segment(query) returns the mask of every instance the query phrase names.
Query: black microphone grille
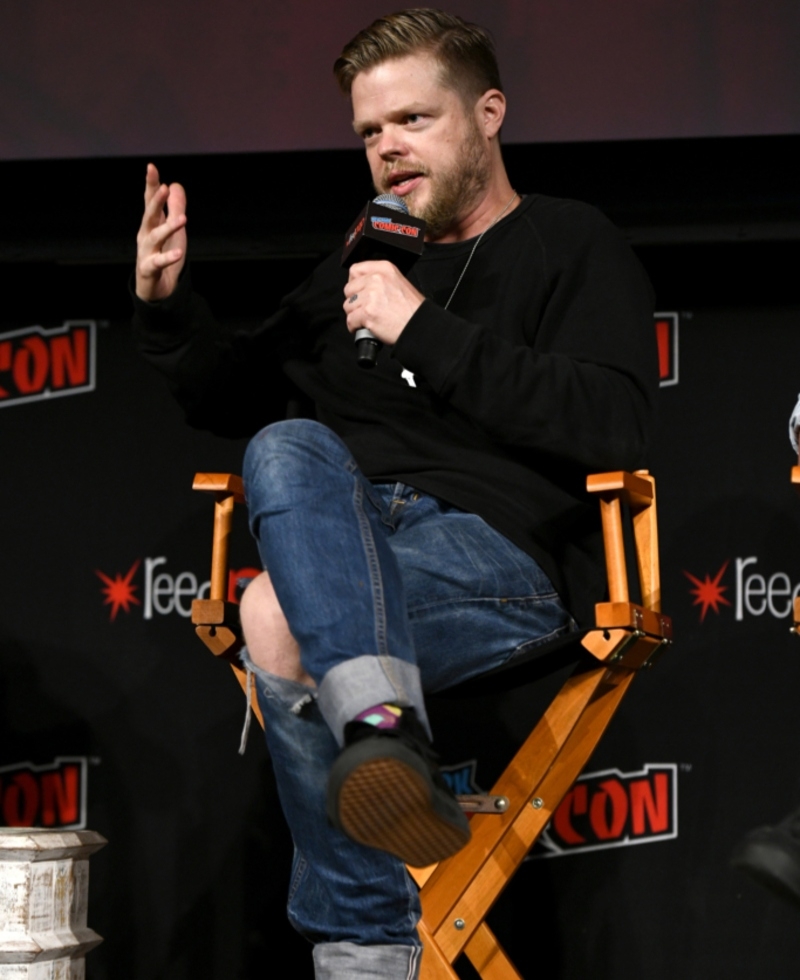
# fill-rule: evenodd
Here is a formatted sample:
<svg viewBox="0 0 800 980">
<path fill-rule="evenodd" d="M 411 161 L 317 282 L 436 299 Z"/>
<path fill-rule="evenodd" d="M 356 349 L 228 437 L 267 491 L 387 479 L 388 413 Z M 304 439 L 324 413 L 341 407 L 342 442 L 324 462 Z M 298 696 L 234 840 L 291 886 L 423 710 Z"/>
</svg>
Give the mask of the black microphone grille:
<svg viewBox="0 0 800 980">
<path fill-rule="evenodd" d="M 409 211 L 407 204 L 400 196 L 392 193 L 387 193 L 379 195 L 373 199 L 373 203 L 395 210 L 407 215 Z"/>
</svg>

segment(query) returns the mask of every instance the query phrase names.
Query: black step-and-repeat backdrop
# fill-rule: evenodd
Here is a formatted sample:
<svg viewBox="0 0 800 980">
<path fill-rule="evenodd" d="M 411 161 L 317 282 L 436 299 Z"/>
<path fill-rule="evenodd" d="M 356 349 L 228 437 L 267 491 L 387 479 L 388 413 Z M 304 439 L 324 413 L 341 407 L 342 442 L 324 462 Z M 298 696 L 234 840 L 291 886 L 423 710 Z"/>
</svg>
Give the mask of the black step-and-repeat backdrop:
<svg viewBox="0 0 800 980">
<path fill-rule="evenodd" d="M 118 265 L 0 265 L 0 461 L 0 534 L 0 824 L 93 827 L 111 841 L 92 861 L 90 923 L 106 940 L 87 960 L 92 980 L 226 980 L 269 976 L 288 955 L 293 976 L 311 976 L 310 956 L 283 918 L 291 845 L 278 809 L 267 753 L 255 731 L 243 757 L 237 754 L 245 703 L 229 672 L 195 639 L 189 619 L 191 600 L 207 588 L 212 503 L 189 489 L 195 470 L 238 470 L 244 446 L 187 429 L 162 382 L 135 354 L 128 332 L 127 268 Z M 729 869 L 729 852 L 743 833 L 800 805 L 800 640 L 789 633 L 792 597 L 800 591 L 800 500 L 791 491 L 787 419 L 800 386 L 798 307 L 776 306 L 754 286 L 755 301 L 676 306 L 679 291 L 660 285 L 658 323 L 663 380 L 659 435 L 651 466 L 659 481 L 665 608 L 674 618 L 676 644 L 654 670 L 639 678 L 600 749 L 495 911 L 491 922 L 526 976 L 628 980 L 796 977 L 800 938 L 796 913 Z M 536 696 L 522 690 L 495 705 L 483 748 L 458 727 L 464 710 L 451 701 L 436 707 L 455 788 L 488 787 L 497 750 L 525 732 Z M 228 295 L 263 312 L 313 264 L 309 261 L 199 264 L 194 277 L 223 316 Z M 258 559 L 242 519 L 232 555 L 235 575 L 251 575 Z"/>
</svg>

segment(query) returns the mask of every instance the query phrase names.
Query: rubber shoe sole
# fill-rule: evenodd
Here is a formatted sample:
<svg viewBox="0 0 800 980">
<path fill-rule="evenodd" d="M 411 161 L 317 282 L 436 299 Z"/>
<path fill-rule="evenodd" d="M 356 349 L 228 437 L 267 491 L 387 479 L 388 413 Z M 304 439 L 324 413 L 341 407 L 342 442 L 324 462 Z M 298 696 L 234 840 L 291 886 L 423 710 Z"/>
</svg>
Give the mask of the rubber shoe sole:
<svg viewBox="0 0 800 980">
<path fill-rule="evenodd" d="M 454 796 L 437 787 L 424 760 L 400 741 L 387 738 L 368 738 L 346 748 L 332 766 L 328 794 L 328 813 L 333 824 L 358 843 L 389 852 L 412 867 L 425 867 L 447 858 L 461 849 L 470 839 L 469 825 Z"/>
</svg>

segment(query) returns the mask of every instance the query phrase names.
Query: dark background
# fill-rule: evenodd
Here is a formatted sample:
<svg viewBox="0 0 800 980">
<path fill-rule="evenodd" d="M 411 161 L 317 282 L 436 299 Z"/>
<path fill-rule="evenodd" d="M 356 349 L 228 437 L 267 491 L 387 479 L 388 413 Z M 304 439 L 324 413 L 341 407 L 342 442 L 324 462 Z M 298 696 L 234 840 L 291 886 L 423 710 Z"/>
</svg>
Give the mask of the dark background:
<svg viewBox="0 0 800 980">
<path fill-rule="evenodd" d="M 8 3 L 0 15 L 0 181 L 4 190 L 0 238 L 0 338 L 21 328 L 89 318 L 98 322 L 97 388 L 89 394 L 0 408 L 0 767 L 73 755 L 89 757 L 88 824 L 111 842 L 92 861 L 90 923 L 106 940 L 87 960 L 89 980 L 252 980 L 276 969 L 279 953 L 298 977 L 311 976 L 310 953 L 284 921 L 291 844 L 276 802 L 267 753 L 255 731 L 243 758 L 236 755 L 244 704 L 226 666 L 215 662 L 177 611 L 145 619 L 135 603 L 111 621 L 97 570 L 114 577 L 143 562 L 133 579 L 142 600 L 144 559 L 164 557 L 158 571 L 207 578 L 212 505 L 189 488 L 195 470 L 239 470 L 244 446 L 187 429 L 161 380 L 137 357 L 129 335 L 128 291 L 146 160 L 154 155 L 164 178 L 187 184 L 194 281 L 223 320 L 257 321 L 333 247 L 371 191 L 363 159 L 348 146 L 347 110 L 330 91 L 329 66 L 342 40 L 384 9 L 365 1 L 347 6 L 336 37 L 328 11 L 297 3 L 290 11 L 242 2 L 214 10 L 210 4 L 141 5 L 128 15 L 86 0 L 67 6 Z M 676 840 L 526 863 L 493 915 L 493 925 L 525 976 L 612 980 L 796 977 L 800 938 L 796 914 L 728 868 L 731 849 L 744 832 L 800 806 L 800 643 L 783 617 L 736 610 L 736 558 L 757 557 L 746 571 L 800 582 L 800 503 L 790 489 L 786 423 L 800 386 L 798 367 L 800 216 L 796 5 L 698 2 L 667 3 L 573 4 L 455 4 L 452 8 L 494 28 L 505 65 L 523 62 L 527 75 L 505 72 L 512 108 L 505 153 L 516 189 L 581 198 L 599 206 L 623 228 L 654 282 L 659 310 L 679 312 L 679 384 L 663 389 L 652 467 L 659 481 L 665 610 L 673 615 L 677 642 L 655 671 L 639 679 L 589 768 L 636 772 L 647 763 L 678 763 L 679 832 Z M 714 578 L 726 561 L 724 603 L 701 616 L 685 574 Z M 512 698 L 495 738 L 522 726 L 529 707 Z M 232 562 L 240 568 L 258 563 L 242 520 Z M 258 34 L 250 21 L 261 9 L 271 18 Z M 447 742 L 461 737 L 449 708 Z"/>
<path fill-rule="evenodd" d="M 392 8 L 377 0 L 333 4 L 318 0 L 229 0 L 224 5 L 212 0 L 141 0 L 134 4 L 104 3 L 100 0 L 6 0 L 0 7 L 0 158 L 14 158 L 318 149 L 355 147 L 346 104 L 333 83 L 330 69 L 341 47 L 359 30 Z M 794 0 L 504 0 L 450 0 L 446 9 L 488 27 L 495 37 L 506 90 L 514 110 L 504 130 L 508 142 L 673 138 L 791 133 L 800 130 L 800 8 Z"/>
<path fill-rule="evenodd" d="M 168 559 L 158 570 L 207 577 L 211 503 L 189 489 L 195 470 L 239 470 L 243 446 L 187 429 L 162 382 L 136 355 L 129 334 L 128 287 L 145 160 L 137 160 L 6 162 L 0 168 L 8 194 L 0 264 L 1 332 L 86 318 L 98 320 L 97 388 L 94 393 L 4 408 L 0 413 L 2 553 L 0 568 L 0 764 L 47 763 L 64 754 L 90 756 L 88 823 L 111 841 L 92 861 L 91 924 L 107 939 L 87 960 L 93 980 L 260 977 L 275 950 L 288 954 L 298 975 L 310 975 L 310 957 L 283 917 L 291 845 L 277 806 L 266 751 L 257 736 L 236 756 L 244 703 L 226 667 L 214 661 L 178 612 L 145 620 L 135 604 L 111 621 L 96 569 L 113 578 L 149 556 Z M 647 762 L 680 764 L 678 840 L 528 863 L 493 914 L 495 927 L 527 977 L 546 960 L 551 975 L 565 978 L 794 977 L 800 952 L 796 914 L 728 869 L 729 852 L 743 832 L 800 804 L 800 753 L 796 703 L 800 685 L 800 642 L 769 612 L 735 618 L 735 558 L 757 556 L 749 572 L 800 579 L 800 504 L 790 490 L 786 423 L 798 389 L 796 277 L 800 207 L 795 182 L 800 139 L 788 137 L 508 147 L 509 166 L 519 190 L 578 195 L 603 207 L 625 230 L 655 283 L 658 309 L 680 313 L 679 384 L 662 389 L 659 430 L 652 467 L 659 480 L 665 607 L 675 617 L 676 645 L 655 670 L 638 681 L 590 768 L 636 772 Z M 359 153 L 158 158 L 165 175 L 184 178 L 189 192 L 195 282 L 224 320 L 257 320 L 335 244 L 369 190 Z M 684 572 L 713 577 L 727 560 L 725 604 L 701 619 Z M 303 194 L 320 162 L 342 187 L 342 203 L 324 210 Z M 258 563 L 242 521 L 232 560 L 236 568 Z M 279 202 L 263 191 L 258 176 L 269 171 L 286 189 Z M 528 710 L 517 701 L 507 708 L 502 731 L 519 727 Z M 216 189 L 253 186 L 247 209 Z M 143 597 L 142 567 L 133 579 Z"/>
</svg>

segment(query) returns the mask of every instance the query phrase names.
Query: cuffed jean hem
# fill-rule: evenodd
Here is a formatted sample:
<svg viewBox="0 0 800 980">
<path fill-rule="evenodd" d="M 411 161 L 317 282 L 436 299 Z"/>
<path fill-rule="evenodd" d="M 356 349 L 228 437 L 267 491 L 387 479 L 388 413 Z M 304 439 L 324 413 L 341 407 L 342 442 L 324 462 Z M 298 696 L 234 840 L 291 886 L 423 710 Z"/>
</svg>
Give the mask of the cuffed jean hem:
<svg viewBox="0 0 800 980">
<path fill-rule="evenodd" d="M 417 980 L 423 947 L 402 945 L 359 945 L 347 942 L 319 943 L 313 949 L 316 980 Z"/>
<path fill-rule="evenodd" d="M 304 684 L 274 675 L 252 664 L 244 649 L 240 655 L 243 663 L 252 667 L 280 801 L 292 834 L 295 850 L 288 900 L 289 919 L 293 927 L 310 942 L 335 945 L 341 942 L 380 948 L 384 946 L 413 947 L 419 943 L 416 927 L 420 914 L 419 893 L 399 858 L 354 842 L 331 825 L 325 812 L 329 770 L 341 751 L 318 707 L 317 690 Z"/>
<path fill-rule="evenodd" d="M 340 746 L 344 744 L 344 728 L 346 724 L 367 708 L 383 703 L 390 703 L 402 707 L 414 707 L 418 718 L 430 734 L 418 666 L 391 656 L 363 655 L 340 663 L 327 671 L 318 688 L 318 705 L 322 715 Z"/>
</svg>

